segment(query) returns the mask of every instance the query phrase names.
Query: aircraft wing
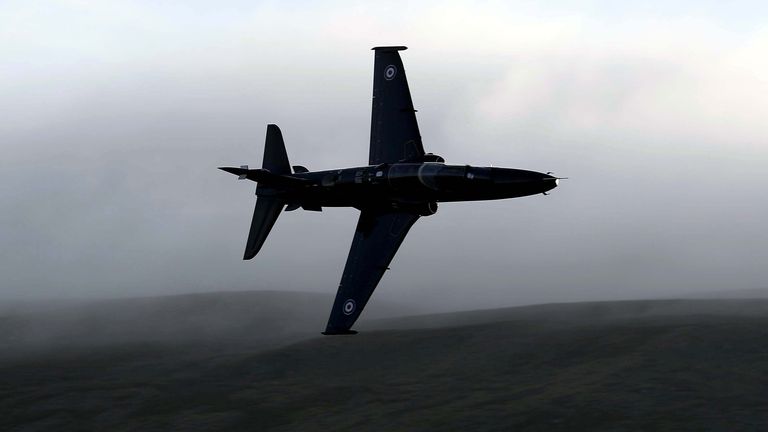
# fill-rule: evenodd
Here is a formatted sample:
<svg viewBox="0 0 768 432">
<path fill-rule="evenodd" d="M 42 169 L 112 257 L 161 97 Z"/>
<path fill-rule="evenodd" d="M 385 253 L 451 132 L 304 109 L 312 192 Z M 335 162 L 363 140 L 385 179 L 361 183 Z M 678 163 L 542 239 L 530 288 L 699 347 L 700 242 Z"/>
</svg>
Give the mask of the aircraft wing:
<svg viewBox="0 0 768 432">
<path fill-rule="evenodd" d="M 401 212 L 363 209 L 361 213 L 341 281 L 324 334 L 352 334 L 356 332 L 349 330 L 361 313 L 409 230 L 419 217 L 419 215 Z"/>
<path fill-rule="evenodd" d="M 393 163 L 403 160 L 415 159 L 424 155 L 424 151 L 412 101 L 404 69 L 398 51 L 407 49 L 404 47 L 375 47 L 375 56 L 372 113 L 369 164 L 374 165 L 385 163 Z"/>
</svg>

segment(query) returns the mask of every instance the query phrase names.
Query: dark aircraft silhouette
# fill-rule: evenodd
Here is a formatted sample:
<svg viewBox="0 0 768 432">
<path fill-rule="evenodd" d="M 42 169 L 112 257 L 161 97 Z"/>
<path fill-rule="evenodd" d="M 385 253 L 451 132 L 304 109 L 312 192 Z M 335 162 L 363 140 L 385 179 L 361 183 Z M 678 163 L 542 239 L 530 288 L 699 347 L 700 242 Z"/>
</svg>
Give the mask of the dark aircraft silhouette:
<svg viewBox="0 0 768 432">
<path fill-rule="evenodd" d="M 429 216 L 436 212 L 438 202 L 504 199 L 545 193 L 558 185 L 558 179 L 548 174 L 516 169 L 459 165 L 445 165 L 442 157 L 424 151 L 404 68 L 398 51 L 407 49 L 403 46 L 375 47 L 374 81 L 369 161 L 367 166 L 312 172 L 302 166 L 290 166 L 280 129 L 276 125 L 268 124 L 262 169 L 223 167 L 219 169 L 259 183 L 256 189 L 257 200 L 244 255 L 245 261 L 253 258 L 259 251 L 283 208 L 287 211 L 299 209 L 321 211 L 323 207 L 355 207 L 361 212 L 340 284 L 324 335 L 356 334 L 350 329 L 362 311 L 412 225 L 422 216 Z"/>
</svg>

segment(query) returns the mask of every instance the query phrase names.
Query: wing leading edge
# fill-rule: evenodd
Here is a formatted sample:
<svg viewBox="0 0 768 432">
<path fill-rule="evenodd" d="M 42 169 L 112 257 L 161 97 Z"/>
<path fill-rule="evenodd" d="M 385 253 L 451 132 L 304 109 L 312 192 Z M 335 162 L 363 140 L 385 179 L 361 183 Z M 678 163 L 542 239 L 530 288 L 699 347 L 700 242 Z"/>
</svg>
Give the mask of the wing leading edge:
<svg viewBox="0 0 768 432">
<path fill-rule="evenodd" d="M 359 316 L 389 265 L 412 225 L 418 220 L 419 215 L 403 212 L 367 210 L 361 212 L 341 281 L 324 334 L 355 334 L 350 329 Z"/>
<path fill-rule="evenodd" d="M 404 160 L 415 160 L 424 155 L 424 151 L 405 72 L 400 56 L 398 51 L 408 49 L 402 46 L 373 48 L 375 55 L 372 112 L 369 164 L 374 165 L 385 163 L 393 163 Z"/>
</svg>

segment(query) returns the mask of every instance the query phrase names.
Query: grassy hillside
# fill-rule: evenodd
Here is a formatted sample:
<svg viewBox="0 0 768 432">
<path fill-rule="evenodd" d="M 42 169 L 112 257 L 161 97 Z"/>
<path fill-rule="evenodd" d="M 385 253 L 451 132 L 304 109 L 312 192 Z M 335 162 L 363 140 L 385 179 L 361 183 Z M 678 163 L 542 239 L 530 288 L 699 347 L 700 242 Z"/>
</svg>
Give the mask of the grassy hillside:
<svg viewBox="0 0 768 432">
<path fill-rule="evenodd" d="M 502 430 L 765 430 L 768 420 L 768 300 L 667 300 L 661 301 L 574 303 L 369 321 L 360 335 L 336 337 L 311 336 L 287 346 L 266 349 L 243 343 L 216 344 L 194 339 L 178 345 L 136 342 L 69 350 L 62 349 L 0 361 L 0 430 L 14 430 Z"/>
</svg>

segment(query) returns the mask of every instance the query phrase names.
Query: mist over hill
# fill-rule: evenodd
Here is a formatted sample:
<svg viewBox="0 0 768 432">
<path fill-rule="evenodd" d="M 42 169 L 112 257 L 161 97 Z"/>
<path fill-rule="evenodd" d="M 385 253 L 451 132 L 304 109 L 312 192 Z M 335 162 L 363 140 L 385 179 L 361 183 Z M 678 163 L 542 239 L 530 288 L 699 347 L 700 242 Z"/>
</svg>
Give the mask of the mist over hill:
<svg viewBox="0 0 768 432">
<path fill-rule="evenodd" d="M 239 344 L 278 345 L 317 335 L 324 329 L 333 300 L 333 295 L 298 292 L 256 291 L 238 291 L 120 299 L 46 302 L 27 302 L 0 306 L 0 347 L 4 348 L 0 357 L 27 350 L 70 349 L 143 343 L 167 346 L 201 343 L 218 344 Z M 372 302 L 365 315 L 372 319 L 418 313 L 412 306 L 381 302 Z"/>
<path fill-rule="evenodd" d="M 661 300 L 551 304 L 478 311 L 396 317 L 404 309 L 398 305 L 378 305 L 360 323 L 358 336 L 319 336 L 331 297 L 303 293 L 237 292 L 104 301 L 2 312 L 0 331 L 4 354 L 0 359 L 0 429 L 12 431 L 57 430 L 425 430 L 758 430 L 768 427 L 768 344 L 768 299 Z"/>
</svg>

